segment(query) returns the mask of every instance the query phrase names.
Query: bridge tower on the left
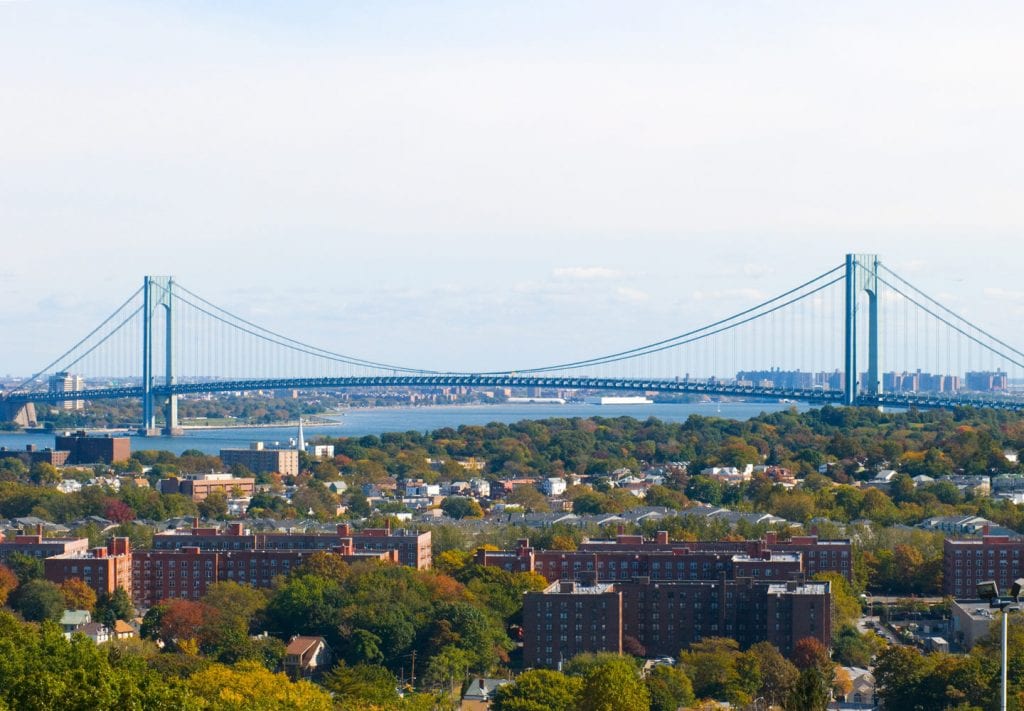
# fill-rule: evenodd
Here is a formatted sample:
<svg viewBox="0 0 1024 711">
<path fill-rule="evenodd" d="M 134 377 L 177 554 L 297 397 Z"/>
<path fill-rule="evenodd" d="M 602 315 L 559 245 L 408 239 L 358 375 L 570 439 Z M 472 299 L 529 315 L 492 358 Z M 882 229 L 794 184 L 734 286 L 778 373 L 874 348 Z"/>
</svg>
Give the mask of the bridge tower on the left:
<svg viewBox="0 0 1024 711">
<path fill-rule="evenodd" d="M 165 434 L 170 435 L 181 434 L 177 412 L 177 396 L 173 394 L 165 397 L 156 395 L 153 391 L 157 375 L 154 369 L 156 347 L 163 345 L 163 385 L 168 387 L 174 384 L 173 276 L 145 276 L 143 290 L 143 326 L 142 423 L 140 434 L 145 435 Z M 160 408 L 164 414 L 164 425 L 162 429 L 157 429 L 156 414 Z M 161 317 L 163 322 L 163 339 L 157 339 Z"/>
</svg>

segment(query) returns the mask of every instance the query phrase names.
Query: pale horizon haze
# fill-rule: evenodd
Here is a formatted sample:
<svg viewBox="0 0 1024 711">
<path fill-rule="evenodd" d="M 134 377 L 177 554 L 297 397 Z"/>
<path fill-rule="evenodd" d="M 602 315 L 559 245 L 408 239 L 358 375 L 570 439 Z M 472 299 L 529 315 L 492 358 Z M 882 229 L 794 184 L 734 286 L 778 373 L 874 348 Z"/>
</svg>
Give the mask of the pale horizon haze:
<svg viewBox="0 0 1024 711">
<path fill-rule="evenodd" d="M 1024 344 L 1024 4 L 1007 2 L 744 2 L 244 2 L 0 0 L 0 374 L 29 374 L 100 322 L 150 275 L 169 274 L 214 303 L 260 324 L 322 347 L 370 359 L 438 370 L 482 370 L 574 360 L 655 341 L 731 314 L 838 265 L 846 252 L 874 252 L 897 273 L 1020 349 Z"/>
</svg>

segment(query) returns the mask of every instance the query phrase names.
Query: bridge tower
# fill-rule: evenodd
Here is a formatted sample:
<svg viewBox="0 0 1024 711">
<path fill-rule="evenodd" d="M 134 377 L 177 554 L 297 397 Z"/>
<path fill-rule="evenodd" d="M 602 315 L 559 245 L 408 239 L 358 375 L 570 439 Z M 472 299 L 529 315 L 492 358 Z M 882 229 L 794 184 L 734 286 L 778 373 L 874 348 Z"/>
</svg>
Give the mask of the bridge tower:
<svg viewBox="0 0 1024 711">
<path fill-rule="evenodd" d="M 846 270 L 844 366 L 844 396 L 846 405 L 854 405 L 860 393 L 870 396 L 882 394 L 879 366 L 878 281 L 878 256 L 871 254 L 847 254 L 846 259 Z M 868 364 L 864 383 L 858 383 L 859 374 L 857 359 L 858 333 L 858 312 L 861 292 L 866 292 L 868 296 L 867 349 Z"/>
<path fill-rule="evenodd" d="M 156 425 L 156 412 L 159 407 L 164 409 L 165 423 L 161 433 L 168 435 L 181 434 L 177 413 L 177 395 L 170 395 L 164 402 L 158 402 L 158 398 L 153 391 L 155 378 L 154 367 L 154 326 L 159 308 L 163 308 L 165 330 L 164 341 L 164 386 L 174 385 L 173 332 L 173 276 L 146 276 L 144 280 L 143 333 L 143 374 L 142 385 L 143 389 L 142 408 L 143 415 L 140 435 L 156 435 L 158 431 Z"/>
</svg>

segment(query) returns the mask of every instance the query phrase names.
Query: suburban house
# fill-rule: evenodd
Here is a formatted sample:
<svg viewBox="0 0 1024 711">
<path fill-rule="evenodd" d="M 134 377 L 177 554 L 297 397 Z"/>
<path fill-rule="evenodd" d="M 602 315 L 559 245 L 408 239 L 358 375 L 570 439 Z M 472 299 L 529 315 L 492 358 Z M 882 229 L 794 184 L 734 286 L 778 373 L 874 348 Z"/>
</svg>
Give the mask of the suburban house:
<svg viewBox="0 0 1024 711">
<path fill-rule="evenodd" d="M 331 662 L 331 652 L 324 638 L 317 636 L 297 636 L 292 638 L 286 648 L 284 667 L 286 673 L 292 680 L 307 679 L 317 676 L 328 668 Z"/>
<path fill-rule="evenodd" d="M 462 698 L 460 711 L 489 711 L 495 691 L 500 687 L 510 683 L 509 679 L 497 678 L 487 678 L 477 677 L 472 680 Z"/>
</svg>

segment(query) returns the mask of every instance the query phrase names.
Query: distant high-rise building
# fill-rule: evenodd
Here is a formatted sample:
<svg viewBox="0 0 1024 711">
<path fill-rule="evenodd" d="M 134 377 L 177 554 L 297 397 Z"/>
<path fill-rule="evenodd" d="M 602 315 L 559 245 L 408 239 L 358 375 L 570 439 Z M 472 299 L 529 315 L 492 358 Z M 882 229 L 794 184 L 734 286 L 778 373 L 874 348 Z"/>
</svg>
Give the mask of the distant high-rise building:
<svg viewBox="0 0 1024 711">
<path fill-rule="evenodd" d="M 255 442 L 247 449 L 221 449 L 219 456 L 226 469 L 230 469 L 236 465 L 242 465 L 252 472 L 257 473 L 268 473 L 275 472 L 285 475 L 297 475 L 299 471 L 299 458 L 297 449 L 290 449 L 265 448 L 263 442 Z"/>
<path fill-rule="evenodd" d="M 815 377 L 814 373 L 797 370 L 784 371 L 776 368 L 765 371 L 742 371 L 736 374 L 736 380 L 750 382 L 757 386 L 766 387 L 773 387 L 789 389 L 812 389 L 815 384 Z"/>
<path fill-rule="evenodd" d="M 933 393 L 955 393 L 961 389 L 961 381 L 958 375 L 934 374 L 918 370 L 913 372 L 887 372 L 882 375 L 882 387 L 884 392 L 901 393 L 914 393 L 918 392 Z"/>
<path fill-rule="evenodd" d="M 59 372 L 50 377 L 49 384 L 49 391 L 52 393 L 69 393 L 84 390 L 84 380 L 81 376 L 72 374 L 68 372 Z M 84 409 L 84 400 L 64 400 L 61 405 L 66 410 L 80 410 Z"/>
<path fill-rule="evenodd" d="M 131 441 L 129 437 L 96 436 L 89 436 L 83 431 L 65 433 L 55 437 L 54 449 L 69 452 L 66 464 L 89 464 L 102 463 L 109 464 L 116 461 L 124 462 L 131 458 Z"/>
<path fill-rule="evenodd" d="M 1001 370 L 993 371 L 979 371 L 966 373 L 964 385 L 967 390 L 982 392 L 996 392 L 1005 391 L 1008 386 L 1008 378 L 1007 373 Z"/>
</svg>

